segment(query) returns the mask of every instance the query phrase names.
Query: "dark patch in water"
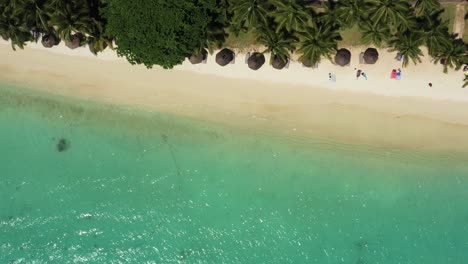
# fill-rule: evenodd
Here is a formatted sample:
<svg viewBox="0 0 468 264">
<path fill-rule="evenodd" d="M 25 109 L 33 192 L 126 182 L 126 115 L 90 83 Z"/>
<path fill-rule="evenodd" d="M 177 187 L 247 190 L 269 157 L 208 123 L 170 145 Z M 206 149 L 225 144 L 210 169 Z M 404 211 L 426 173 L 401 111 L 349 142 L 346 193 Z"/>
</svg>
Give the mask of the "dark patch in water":
<svg viewBox="0 0 468 264">
<path fill-rule="evenodd" d="M 166 143 L 166 144 L 169 149 L 173 162 L 177 172 L 177 175 L 181 175 L 180 167 L 179 166 L 176 158 L 172 147 L 171 144 L 169 144 L 168 140 L 168 136 L 165 134 L 161 134 L 161 137 L 164 143 Z"/>
<path fill-rule="evenodd" d="M 365 263 L 362 257 L 361 257 L 357 260 L 356 264 L 365 264 Z"/>
<path fill-rule="evenodd" d="M 9 221 L 13 220 L 14 217 L 11 215 L 9 217 L 8 215 L 8 220 L 11 220 Z"/>
<path fill-rule="evenodd" d="M 178 256 L 179 259 L 184 260 L 188 258 L 194 254 L 194 251 L 190 249 L 183 249 L 185 250 L 180 250 Z"/>
<path fill-rule="evenodd" d="M 368 249 L 368 242 L 364 240 L 359 240 L 354 243 L 355 248 L 357 249 L 359 258 L 358 259 L 356 262 L 356 264 L 365 264 L 364 258 L 363 256 L 365 252 L 364 251 Z"/>
<path fill-rule="evenodd" d="M 58 152 L 63 152 L 69 149 L 70 147 L 70 142 L 66 139 L 65 138 L 61 138 L 57 143 L 56 146 Z"/>
<path fill-rule="evenodd" d="M 354 244 L 357 249 L 361 251 L 368 248 L 368 244 L 367 242 L 363 240 L 360 240 L 354 243 Z"/>
</svg>

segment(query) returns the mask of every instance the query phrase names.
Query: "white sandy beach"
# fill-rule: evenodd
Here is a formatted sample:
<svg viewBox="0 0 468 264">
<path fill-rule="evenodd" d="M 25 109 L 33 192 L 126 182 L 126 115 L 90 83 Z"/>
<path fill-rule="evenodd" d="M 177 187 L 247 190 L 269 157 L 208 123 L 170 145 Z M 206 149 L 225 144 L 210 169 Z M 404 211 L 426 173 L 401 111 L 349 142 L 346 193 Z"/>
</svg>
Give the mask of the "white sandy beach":
<svg viewBox="0 0 468 264">
<path fill-rule="evenodd" d="M 235 125 L 252 126 L 293 134 L 315 134 L 335 140 L 357 143 L 380 144 L 388 146 L 408 146 L 429 148 L 464 149 L 468 127 L 468 89 L 462 89 L 463 71 L 451 71 L 444 75 L 440 65 L 431 65 L 429 57 L 423 57 L 420 65 L 403 68 L 394 58 L 396 54 L 380 50 L 380 60 L 374 65 L 359 65 L 359 54 L 366 48 L 353 48 L 351 65 L 347 67 L 336 66 L 324 60 L 317 69 L 305 68 L 293 61 L 288 68 L 281 71 L 274 69 L 266 63 L 259 71 L 251 71 L 245 63 L 245 54 L 237 54 L 235 64 L 222 67 L 214 63 L 214 54 L 209 56 L 207 64 L 192 65 L 187 62 L 173 70 L 165 70 L 158 68 L 148 70 L 142 66 L 132 66 L 109 49 L 97 58 L 85 48 L 70 50 L 63 45 L 47 50 L 36 44 L 29 44 L 24 50 L 12 51 L 9 43 L 0 42 L 0 81 L 31 87 L 62 95 L 100 101 L 112 104 L 138 107 Z M 402 81 L 390 80 L 391 69 L 402 68 Z M 362 69 L 368 76 L 368 80 L 356 80 L 354 68 Z M 329 82 L 328 73 L 336 74 L 337 82 Z M 433 84 L 432 88 L 428 86 L 429 81 Z"/>
</svg>

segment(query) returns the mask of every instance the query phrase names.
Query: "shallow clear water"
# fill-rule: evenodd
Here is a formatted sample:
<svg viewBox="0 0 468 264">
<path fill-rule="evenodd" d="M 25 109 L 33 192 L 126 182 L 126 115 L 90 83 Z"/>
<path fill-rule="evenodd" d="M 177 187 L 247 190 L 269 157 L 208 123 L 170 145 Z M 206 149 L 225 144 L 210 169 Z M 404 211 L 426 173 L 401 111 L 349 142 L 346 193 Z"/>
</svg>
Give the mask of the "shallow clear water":
<svg viewBox="0 0 468 264">
<path fill-rule="evenodd" d="M 468 161 L 462 155 L 341 144 L 306 138 L 289 138 L 259 131 L 243 131 L 198 121 L 126 109 L 118 110 L 86 103 L 72 102 L 62 98 L 46 99 L 0 89 L 0 263 L 65 263 L 69 262 L 110 263 L 403 263 L 466 263 L 468 256 Z M 69 148 L 59 152 L 56 145 L 64 137 Z"/>
</svg>

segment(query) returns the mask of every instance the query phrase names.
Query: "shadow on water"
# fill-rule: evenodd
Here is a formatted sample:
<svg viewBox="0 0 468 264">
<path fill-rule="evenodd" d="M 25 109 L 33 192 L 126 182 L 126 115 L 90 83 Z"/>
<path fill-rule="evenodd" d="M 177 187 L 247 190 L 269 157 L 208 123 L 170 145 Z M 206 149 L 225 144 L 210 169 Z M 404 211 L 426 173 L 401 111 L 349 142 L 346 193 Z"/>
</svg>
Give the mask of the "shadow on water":
<svg viewBox="0 0 468 264">
<path fill-rule="evenodd" d="M 359 264 L 365 264 L 364 257 L 366 250 L 367 252 L 368 246 L 368 242 L 364 240 L 359 240 L 354 243 L 354 248 L 356 249 L 358 257 L 357 261 L 354 263 Z"/>
<path fill-rule="evenodd" d="M 365 262 L 363 258 L 361 257 L 359 257 L 359 258 L 355 264 L 365 264 Z"/>
<path fill-rule="evenodd" d="M 193 255 L 194 255 L 195 252 L 191 249 L 183 249 L 179 251 L 178 254 L 177 258 L 181 261 L 187 260 L 189 258 Z"/>
<path fill-rule="evenodd" d="M 64 138 L 60 138 L 57 142 L 56 144 L 56 148 L 58 152 L 62 152 L 66 151 L 71 147 L 70 142 L 69 140 Z M 55 141 L 55 138 L 54 139 Z"/>
</svg>

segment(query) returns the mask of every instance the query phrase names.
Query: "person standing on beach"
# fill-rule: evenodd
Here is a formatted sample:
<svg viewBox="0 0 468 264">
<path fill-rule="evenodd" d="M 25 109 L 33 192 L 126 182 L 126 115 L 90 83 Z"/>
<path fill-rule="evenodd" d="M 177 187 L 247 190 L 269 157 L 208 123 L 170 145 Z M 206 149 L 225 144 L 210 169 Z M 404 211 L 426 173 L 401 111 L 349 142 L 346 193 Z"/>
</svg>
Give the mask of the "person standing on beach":
<svg viewBox="0 0 468 264">
<path fill-rule="evenodd" d="M 363 73 L 361 74 L 365 79 L 366 80 L 367 80 L 367 76 L 365 72 L 361 72 Z"/>
</svg>

